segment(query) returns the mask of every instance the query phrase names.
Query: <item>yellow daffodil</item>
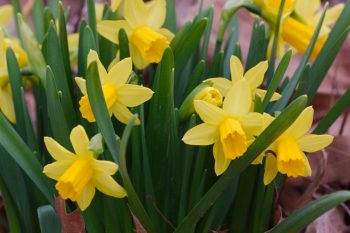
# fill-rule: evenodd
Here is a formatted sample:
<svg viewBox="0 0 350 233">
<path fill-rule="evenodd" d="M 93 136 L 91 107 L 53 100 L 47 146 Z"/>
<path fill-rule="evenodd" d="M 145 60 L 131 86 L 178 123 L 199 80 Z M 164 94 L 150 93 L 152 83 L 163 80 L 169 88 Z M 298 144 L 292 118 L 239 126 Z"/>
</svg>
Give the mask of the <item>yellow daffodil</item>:
<svg viewBox="0 0 350 233">
<path fill-rule="evenodd" d="M 13 8 L 11 4 L 7 4 L 0 7 L 0 27 L 6 27 L 8 24 L 13 18 Z"/>
<path fill-rule="evenodd" d="M 281 0 L 253 0 L 253 3 L 262 9 L 262 13 L 266 19 L 267 19 L 272 22 L 276 21 L 276 19 L 278 15 L 279 7 L 280 9 Z M 286 0 L 284 4 L 283 13 L 283 15 L 281 16 L 285 17 L 292 13 L 293 9 L 294 11 L 295 4 L 295 0 Z"/>
<path fill-rule="evenodd" d="M 132 115 L 131 111 L 126 107 L 135 107 L 143 103 L 152 97 L 153 93 L 151 89 L 141 86 L 130 84 L 127 83 L 128 79 L 132 72 L 132 62 L 130 58 L 124 59 L 112 67 L 108 73 L 100 61 L 96 52 L 91 50 L 88 55 L 88 64 L 96 60 L 98 66 L 98 70 L 103 92 L 107 107 L 111 116 L 112 114 L 121 122 L 127 124 Z M 79 102 L 81 115 L 90 122 L 94 122 L 95 118 L 93 114 L 87 94 L 85 80 L 81 78 L 75 78 L 76 83 L 84 95 Z M 135 124 L 140 124 L 140 120 L 138 118 Z"/>
<path fill-rule="evenodd" d="M 79 39 L 79 33 L 71 33 L 73 34 L 69 34 L 67 38 L 68 40 L 69 54 L 70 58 L 70 62 L 72 66 L 75 66 L 77 64 L 78 58 Z"/>
<path fill-rule="evenodd" d="M 79 125 L 72 129 L 70 136 L 70 140 L 74 149 L 75 154 L 63 147 L 51 137 L 45 137 L 44 141 L 47 149 L 50 154 L 56 161 L 45 166 L 43 172 L 49 177 L 57 181 L 55 187 L 58 191 L 59 195 L 64 199 L 69 199 L 72 201 L 76 201 L 81 210 L 85 210 L 90 204 L 94 196 L 96 188 L 107 195 L 118 198 L 122 198 L 126 196 L 126 192 L 111 176 L 116 173 L 118 169 L 118 165 L 109 161 L 100 161 L 95 158 L 93 153 L 88 149 L 89 140 L 83 127 Z"/>
<path fill-rule="evenodd" d="M 249 84 L 244 78 L 236 82 L 228 92 L 223 103 L 223 109 L 201 100 L 194 100 L 194 106 L 196 111 L 204 123 L 198 125 L 186 132 L 182 139 L 186 144 L 193 145 L 202 145 L 202 146 L 214 144 L 213 151 L 215 162 L 215 173 L 218 175 L 222 174 L 227 168 L 231 161 L 243 155 L 256 134 L 261 130 L 262 124 L 261 114 L 250 112 L 252 101 L 252 97 Z"/>
<path fill-rule="evenodd" d="M 205 101 L 209 103 L 219 107 L 221 106 L 223 101 L 223 97 L 218 89 L 217 89 L 213 87 L 204 87 L 194 98 L 194 100 L 200 100 Z"/>
<path fill-rule="evenodd" d="M 8 75 L 6 57 L 6 51 L 8 47 L 12 48 L 17 58 L 19 66 L 21 68 L 27 65 L 27 55 L 23 49 L 20 46 L 17 40 L 13 39 L 5 38 L 3 32 L 0 27 L 0 86 L 0 109 L 4 114 L 10 122 L 15 123 L 16 121 L 14 108 L 12 92 Z"/>
<path fill-rule="evenodd" d="M 215 78 L 207 79 L 214 83 L 213 87 L 217 89 L 225 96 L 228 91 L 234 84 L 243 79 L 248 81 L 252 95 L 254 101 L 255 95 L 259 95 L 262 100 L 266 94 L 266 90 L 258 88 L 262 83 L 266 72 L 268 68 L 268 64 L 267 61 L 260 62 L 254 67 L 249 70 L 244 74 L 244 70 L 241 62 L 237 56 L 231 56 L 230 61 L 231 80 L 224 78 Z M 277 100 L 281 97 L 278 93 L 274 93 L 271 99 L 273 101 Z"/>
<path fill-rule="evenodd" d="M 307 107 L 296 120 L 276 141 L 269 146 L 266 152 L 267 154 L 265 165 L 264 184 L 266 185 L 272 182 L 278 172 L 291 177 L 306 176 L 311 176 L 311 169 L 307 158 L 304 152 L 316 152 L 328 146 L 333 140 L 333 136 L 324 134 L 324 135 L 307 134 L 312 125 L 314 111 L 312 107 Z M 269 124 L 273 121 L 273 117 L 270 117 Z"/>
<path fill-rule="evenodd" d="M 97 24 L 97 30 L 101 35 L 114 43 L 118 44 L 118 33 L 121 28 L 125 30 L 128 36 L 131 56 L 135 66 L 139 69 L 143 69 L 150 63 L 158 63 L 161 59 L 164 51 L 169 45 L 174 35 L 168 30 L 164 28 L 161 28 L 165 21 L 166 15 L 166 0 L 154 0 L 145 4 L 142 0 L 124 0 L 124 9 L 123 13 L 126 20 L 119 20 L 115 21 L 109 20 L 105 20 Z"/>
</svg>

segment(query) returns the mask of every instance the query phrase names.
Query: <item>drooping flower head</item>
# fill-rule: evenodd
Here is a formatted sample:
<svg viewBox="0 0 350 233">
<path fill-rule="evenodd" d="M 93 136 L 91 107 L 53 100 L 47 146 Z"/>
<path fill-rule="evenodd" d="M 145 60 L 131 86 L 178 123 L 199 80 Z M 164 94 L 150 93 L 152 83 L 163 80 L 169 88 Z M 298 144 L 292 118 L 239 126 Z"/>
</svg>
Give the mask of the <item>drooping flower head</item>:
<svg viewBox="0 0 350 233">
<path fill-rule="evenodd" d="M 85 210 L 90 204 L 94 196 L 96 188 L 104 194 L 118 198 L 122 198 L 126 196 L 126 192 L 111 176 L 116 173 L 118 169 L 118 165 L 110 161 L 103 161 L 97 160 L 92 152 L 88 150 L 89 140 L 83 127 L 79 125 L 71 130 L 70 138 L 75 154 L 63 147 L 52 138 L 45 136 L 44 141 L 47 149 L 50 154 L 56 161 L 45 166 L 43 172 L 49 177 L 57 181 L 55 187 L 62 198 L 76 202 L 81 210 Z"/>
<path fill-rule="evenodd" d="M 143 69 L 150 63 L 156 63 L 160 62 L 164 51 L 169 45 L 174 35 L 168 30 L 164 28 L 161 28 L 165 21 L 166 17 L 166 0 L 155 0 L 145 3 L 141 0 L 124 0 L 124 9 L 123 13 L 126 20 L 119 20 L 115 21 L 111 20 L 105 20 L 97 24 L 97 30 L 102 36 L 115 43 L 118 44 L 118 34 L 120 29 L 123 28 L 126 32 L 128 36 L 131 56 L 135 66 L 139 69 Z"/>
<path fill-rule="evenodd" d="M 215 162 L 215 173 L 218 175 L 222 174 L 227 168 L 231 161 L 243 155 L 247 149 L 250 142 L 259 131 L 262 126 L 262 121 L 261 114 L 250 112 L 252 101 L 252 97 L 249 83 L 244 78 L 235 83 L 226 95 L 222 109 L 207 102 L 199 100 L 194 101 L 194 106 L 196 111 L 204 123 L 198 125 L 186 132 L 182 139 L 186 144 L 193 145 L 209 145 L 214 144 L 213 151 Z"/>
<path fill-rule="evenodd" d="M 97 61 L 98 70 L 104 96 L 109 113 L 114 115 L 120 122 L 127 124 L 132 115 L 128 107 L 135 107 L 143 103 L 152 97 L 153 93 L 151 89 L 141 86 L 130 84 L 127 83 L 132 71 L 132 62 L 130 58 L 127 58 L 112 66 L 108 73 L 100 61 L 96 52 L 91 50 L 88 55 L 88 64 L 94 61 Z M 81 91 L 84 95 L 79 102 L 81 115 L 90 122 L 94 122 L 95 118 L 92 111 L 86 89 L 86 81 L 81 78 L 74 78 Z M 140 120 L 137 118 L 136 124 L 140 124 Z"/>
</svg>

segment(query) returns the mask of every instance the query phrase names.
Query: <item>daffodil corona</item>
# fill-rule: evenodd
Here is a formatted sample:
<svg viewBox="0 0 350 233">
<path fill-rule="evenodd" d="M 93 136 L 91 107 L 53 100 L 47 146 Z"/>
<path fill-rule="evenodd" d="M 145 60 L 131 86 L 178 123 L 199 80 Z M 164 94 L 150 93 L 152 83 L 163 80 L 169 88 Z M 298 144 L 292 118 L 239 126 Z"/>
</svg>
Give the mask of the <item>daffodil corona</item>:
<svg viewBox="0 0 350 233">
<path fill-rule="evenodd" d="M 132 62 L 130 58 L 127 58 L 112 66 L 108 73 L 100 61 L 96 52 L 91 50 L 88 56 L 88 64 L 96 60 L 98 66 L 98 70 L 102 87 L 104 98 L 108 109 L 111 115 L 113 114 L 120 122 L 127 124 L 132 115 L 131 111 L 126 107 L 135 107 L 143 103 L 151 98 L 154 92 L 148 88 L 141 86 L 131 84 L 127 84 L 128 79 L 132 71 Z M 84 95 L 79 102 L 81 115 L 90 122 L 94 122 L 95 118 L 93 114 L 87 94 L 85 80 L 81 78 L 75 78 L 77 84 Z M 138 118 L 135 124 L 140 124 L 140 120 Z"/>
<path fill-rule="evenodd" d="M 49 137 L 45 137 L 44 140 L 47 150 L 56 161 L 45 166 L 43 172 L 49 177 L 57 181 L 55 187 L 58 191 L 59 195 L 64 199 L 69 199 L 77 202 L 80 209 L 85 210 L 90 204 L 94 196 L 96 187 L 100 191 L 108 195 L 118 198 L 122 198 L 126 196 L 126 191 L 110 176 L 117 172 L 118 168 L 117 164 L 109 161 L 101 161 L 97 160 L 92 152 L 88 150 L 88 146 L 89 140 L 83 127 L 79 125 L 73 129 L 70 136 L 70 140 L 76 154 L 74 154 L 63 147 L 53 139 Z"/>
<path fill-rule="evenodd" d="M 117 44 L 119 43 L 118 38 L 118 32 L 122 27 L 128 35 L 130 47 L 130 51 L 132 59 L 138 69 L 143 69 L 150 63 L 157 63 L 161 60 L 164 50 L 169 46 L 170 42 L 174 36 L 170 31 L 164 28 L 161 28 L 165 21 L 166 15 L 166 0 L 154 0 L 145 4 L 142 0 L 124 0 L 124 10 L 123 12 L 125 19 L 116 21 L 106 20 L 99 23 L 98 22 L 97 29 L 100 34 L 109 40 Z"/>
</svg>

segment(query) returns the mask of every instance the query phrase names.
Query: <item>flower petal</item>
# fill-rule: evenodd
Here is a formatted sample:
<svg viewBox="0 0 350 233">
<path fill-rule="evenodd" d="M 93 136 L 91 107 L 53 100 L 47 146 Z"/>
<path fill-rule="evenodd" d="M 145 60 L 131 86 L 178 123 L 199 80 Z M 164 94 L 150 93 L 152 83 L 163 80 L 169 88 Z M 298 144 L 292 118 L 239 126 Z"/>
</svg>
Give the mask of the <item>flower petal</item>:
<svg viewBox="0 0 350 233">
<path fill-rule="evenodd" d="M 301 150 L 305 152 L 315 152 L 321 150 L 326 147 L 332 143 L 334 137 L 330 135 L 320 135 L 310 134 L 302 137 L 298 140 L 298 144 Z"/>
<path fill-rule="evenodd" d="M 12 92 L 9 81 L 8 83 L 4 85 L 6 86 L 0 87 L 0 108 L 3 113 L 10 122 L 15 123 L 16 123 L 16 120 L 14 106 Z"/>
<path fill-rule="evenodd" d="M 239 117 L 239 119 L 241 123 L 243 128 L 247 135 L 258 135 L 261 131 L 262 133 L 263 123 L 263 115 L 259 113 L 247 113 L 249 114 Z"/>
<path fill-rule="evenodd" d="M 13 18 L 13 8 L 11 4 L 5 4 L 7 5 L 2 5 L 0 8 L 0 26 L 1 26 L 5 27 Z"/>
<path fill-rule="evenodd" d="M 77 200 L 77 203 L 80 209 L 83 211 L 90 205 L 93 198 L 95 194 L 95 188 L 93 184 L 88 184 Z"/>
<path fill-rule="evenodd" d="M 158 29 L 159 28 L 164 24 L 166 17 L 166 1 L 164 0 L 154 0 L 147 3 L 146 2 L 147 14 L 147 19 L 148 26 L 149 26 L 154 29 Z"/>
<path fill-rule="evenodd" d="M 147 23 L 147 9 L 143 1 L 141 0 L 125 0 L 124 3 L 124 16 L 125 18 L 132 28 L 136 28 L 141 26 L 145 24 L 146 21 Z"/>
<path fill-rule="evenodd" d="M 62 160 L 55 162 L 52 163 L 45 166 L 44 165 L 43 172 L 44 174 L 50 178 L 56 180 L 58 180 L 63 174 L 72 164 L 74 161 L 74 159 L 70 159 L 68 160 Z"/>
<path fill-rule="evenodd" d="M 104 194 L 118 198 L 122 198 L 126 196 L 127 195 L 126 192 L 123 187 L 118 184 L 111 176 L 103 172 L 98 172 L 94 174 L 93 178 L 93 182 L 98 190 L 104 193 Z"/>
<path fill-rule="evenodd" d="M 260 100 L 264 100 L 264 99 L 266 95 L 267 91 L 262 89 L 256 89 L 256 95 L 257 95 L 262 99 Z M 274 92 L 270 100 L 270 102 L 276 101 L 281 98 L 281 95 L 279 93 L 275 92 Z"/>
<path fill-rule="evenodd" d="M 227 93 L 230 88 L 233 84 L 232 81 L 229 80 L 225 78 L 209 78 L 211 79 L 206 79 L 213 82 L 213 87 L 219 90 L 220 93 L 224 96 L 226 96 Z"/>
<path fill-rule="evenodd" d="M 277 167 L 277 162 L 276 158 L 272 155 L 268 154 L 266 160 L 265 165 L 265 169 L 263 181 L 265 185 L 267 185 L 271 183 L 275 178 L 278 172 Z"/>
<path fill-rule="evenodd" d="M 145 102 L 151 98 L 154 92 L 150 89 L 146 87 L 135 85 L 130 84 L 126 84 L 118 88 L 117 95 L 117 100 L 122 104 L 128 107 L 134 107 L 139 105 Z"/>
<path fill-rule="evenodd" d="M 142 69 L 143 69 L 149 65 L 149 63 L 143 59 L 143 58 L 140 51 L 132 44 L 129 44 L 130 48 L 130 55 L 131 53 L 132 60 L 137 69 L 141 70 Z"/>
<path fill-rule="evenodd" d="M 194 103 L 194 107 L 197 113 L 204 122 L 211 124 L 217 125 L 221 123 L 227 116 L 227 114 L 220 108 L 209 103 L 205 101 L 197 100 L 195 100 Z"/>
<path fill-rule="evenodd" d="M 69 160 L 70 160 L 76 157 L 75 154 L 72 153 L 62 146 L 52 138 L 50 137 L 44 137 L 44 142 L 47 149 L 50 154 L 56 161 Z"/>
<path fill-rule="evenodd" d="M 161 29 L 157 29 L 156 31 L 164 36 L 169 40 L 167 41 L 172 41 L 172 40 L 174 37 L 175 36 L 172 32 L 165 28 L 159 28 Z"/>
<path fill-rule="evenodd" d="M 84 129 L 80 124 L 72 129 L 70 136 L 70 140 L 75 151 L 77 155 L 90 155 L 92 152 L 89 151 L 88 148 L 89 139 Z"/>
<path fill-rule="evenodd" d="M 303 110 L 303 111 L 290 127 L 284 132 L 292 136 L 296 139 L 298 139 L 302 136 L 306 134 L 310 129 L 311 128 L 313 119 L 314 111 L 312 107 L 313 106 L 310 106 Z"/>
<path fill-rule="evenodd" d="M 121 0 L 111 0 L 111 7 L 112 11 L 116 11 L 118 8 L 121 2 Z"/>
<path fill-rule="evenodd" d="M 129 120 L 130 120 L 133 115 L 129 109 L 124 105 L 118 102 L 114 104 L 111 109 L 115 117 L 121 122 L 125 124 L 127 124 Z M 135 123 L 135 125 L 139 125 L 141 123 L 139 119 L 137 119 Z"/>
<path fill-rule="evenodd" d="M 109 175 L 111 175 L 115 174 L 118 170 L 118 165 L 116 163 L 109 161 L 94 160 L 94 168 L 98 170 L 98 171 L 102 171 Z"/>
<path fill-rule="evenodd" d="M 227 159 L 224 154 L 222 146 L 219 140 L 218 142 L 214 144 L 213 151 L 213 153 L 215 161 L 214 170 L 215 170 L 215 174 L 218 176 L 225 172 L 230 164 L 231 160 Z"/>
<path fill-rule="evenodd" d="M 86 84 L 86 80 L 82 78 L 78 77 L 76 77 L 75 80 L 76 83 L 83 95 L 87 95 Z"/>
<path fill-rule="evenodd" d="M 192 128 L 186 132 L 182 139 L 186 144 L 193 145 L 210 145 L 214 143 L 219 140 L 219 130 L 217 126 L 208 124 L 209 123 L 202 123 Z"/>
<path fill-rule="evenodd" d="M 103 20 L 97 24 L 97 30 L 99 34 L 112 42 L 116 44 L 119 44 L 118 33 L 119 35 L 119 30 L 122 28 L 126 31 L 127 35 L 130 35 L 132 31 L 127 21 L 125 20 Z"/>
<path fill-rule="evenodd" d="M 242 79 L 243 77 L 243 72 L 244 72 L 242 64 L 239 58 L 235 56 L 231 56 L 230 61 L 230 65 L 231 79 L 233 83 L 237 82 L 237 81 Z"/>
<path fill-rule="evenodd" d="M 224 101 L 223 106 L 224 111 L 236 116 L 240 115 L 244 115 L 248 113 L 250 109 L 252 102 L 252 97 L 251 90 L 249 84 L 245 79 L 240 79 L 242 80 L 237 81 L 230 89 L 226 95 L 226 97 Z"/>
<path fill-rule="evenodd" d="M 108 78 L 114 85 L 119 86 L 124 84 L 127 83 L 129 77 L 130 77 L 132 70 L 132 62 L 131 58 L 125 58 L 110 68 L 108 75 Z"/>
<path fill-rule="evenodd" d="M 98 68 L 99 76 L 102 85 L 103 84 L 106 82 L 107 82 L 108 78 L 107 72 L 100 60 L 96 51 L 92 50 L 91 49 L 88 55 L 87 62 L 88 66 L 89 65 L 96 60 Z"/>
<path fill-rule="evenodd" d="M 266 61 L 265 61 L 258 63 L 258 64 L 246 72 L 244 76 L 248 81 L 252 89 L 254 89 L 258 87 L 262 84 L 264 77 L 265 74 L 268 68 L 268 62 Z"/>
</svg>

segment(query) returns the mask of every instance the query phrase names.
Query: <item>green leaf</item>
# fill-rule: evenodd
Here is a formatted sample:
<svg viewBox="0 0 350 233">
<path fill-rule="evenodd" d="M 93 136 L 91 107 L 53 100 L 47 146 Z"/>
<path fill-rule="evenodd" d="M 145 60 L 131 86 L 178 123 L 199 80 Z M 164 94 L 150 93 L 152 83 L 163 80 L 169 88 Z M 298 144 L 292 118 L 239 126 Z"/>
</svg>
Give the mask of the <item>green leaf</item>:
<svg viewBox="0 0 350 233">
<path fill-rule="evenodd" d="M 244 170 L 248 167 L 251 162 L 261 153 L 289 127 L 293 123 L 303 110 L 307 101 L 307 96 L 301 96 L 294 101 L 285 109 L 282 112 L 262 133 L 251 145 L 243 156 L 231 163 L 230 167 L 226 171 L 209 190 L 178 226 L 174 232 L 175 233 L 186 232 L 190 233 L 194 231 L 196 224 L 199 220 L 221 195 L 230 186 L 232 181 Z"/>
<path fill-rule="evenodd" d="M 200 82 L 204 75 L 206 64 L 204 60 L 200 60 L 198 64 L 195 67 L 193 71 L 190 76 L 189 81 L 187 85 L 186 90 L 184 95 L 187 96 Z"/>
<path fill-rule="evenodd" d="M 120 29 L 118 34 L 119 42 L 120 60 L 124 59 L 125 58 L 130 57 L 129 46 L 129 41 L 126 33 L 124 29 Z"/>
<path fill-rule="evenodd" d="M 51 205 L 46 205 L 38 208 L 37 212 L 39 221 L 40 228 L 40 232 L 43 233 L 60 233 L 61 231 L 61 225 L 57 215 L 54 209 Z"/>
<path fill-rule="evenodd" d="M 98 35 L 97 34 L 96 17 L 95 2 L 94 0 L 87 0 L 88 15 L 89 21 L 89 25 L 91 29 L 93 34 L 96 41 L 98 41 L 97 38 Z M 98 50 L 97 51 L 98 53 Z"/>
<path fill-rule="evenodd" d="M 329 210 L 346 201 L 350 199 L 350 191 L 339 191 L 334 193 L 324 196 L 317 200 L 312 202 L 301 209 L 297 211 L 285 219 L 279 224 L 270 230 L 269 233 L 295 233 L 299 232 L 321 215 Z"/>
<path fill-rule="evenodd" d="M 175 0 L 166 0 L 167 4 L 166 11 L 166 20 L 163 26 L 164 27 L 168 29 L 174 33 L 176 32 L 176 13 Z"/>
<path fill-rule="evenodd" d="M 84 77 L 86 76 L 87 64 L 87 57 L 90 50 L 97 50 L 96 42 L 92 31 L 90 27 L 85 25 L 87 24 L 83 20 L 80 26 L 79 40 L 78 57 L 78 76 L 80 77 Z"/>
<path fill-rule="evenodd" d="M 45 33 L 44 24 L 44 8 L 43 1 L 41 0 L 34 0 L 34 3 L 32 12 L 34 31 L 37 39 L 40 43 L 44 40 L 43 39 Z"/>
</svg>

